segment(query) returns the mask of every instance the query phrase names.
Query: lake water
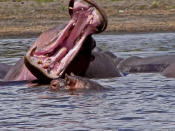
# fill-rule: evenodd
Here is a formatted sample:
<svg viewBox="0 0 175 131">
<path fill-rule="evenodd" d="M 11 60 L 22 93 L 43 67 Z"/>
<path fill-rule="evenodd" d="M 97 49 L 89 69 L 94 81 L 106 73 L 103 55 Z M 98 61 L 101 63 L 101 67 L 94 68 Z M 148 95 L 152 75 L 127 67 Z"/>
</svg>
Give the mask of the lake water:
<svg viewBox="0 0 175 131">
<path fill-rule="evenodd" d="M 8 85 L 0 87 L 0 130 L 4 131 L 11 130 L 18 130 L 57 131 L 65 130 L 80 131 L 86 131 L 90 130 L 99 131 L 103 130 L 126 131 L 175 131 L 175 79 L 166 78 L 158 74 L 150 73 L 146 73 L 144 74 L 130 74 L 124 77 L 118 78 L 102 79 L 94 80 L 105 86 L 107 90 L 103 91 L 61 92 L 51 92 L 47 86 L 42 86 L 34 88 L 29 88 L 24 84 Z M 143 57 L 155 55 L 175 54 L 175 33 L 153 33 L 149 34 L 127 34 L 117 35 L 113 34 L 97 35 L 94 36 L 98 44 L 96 45 L 104 49 L 112 51 L 116 55 L 121 57 L 138 56 L 143 56 Z M 0 62 L 11 64 L 14 64 L 19 58 L 23 56 L 28 48 L 37 38 L 24 38 L 12 39 L 0 39 Z"/>
</svg>

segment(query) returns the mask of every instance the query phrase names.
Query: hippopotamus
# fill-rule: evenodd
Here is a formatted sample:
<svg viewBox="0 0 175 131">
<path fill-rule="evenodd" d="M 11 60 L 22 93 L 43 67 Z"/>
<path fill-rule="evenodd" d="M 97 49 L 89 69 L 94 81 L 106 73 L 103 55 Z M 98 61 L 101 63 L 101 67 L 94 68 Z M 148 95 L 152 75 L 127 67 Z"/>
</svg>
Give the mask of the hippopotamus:
<svg viewBox="0 0 175 131">
<path fill-rule="evenodd" d="M 66 79 L 63 79 L 59 78 L 51 81 L 50 88 L 53 91 L 68 90 L 88 90 L 92 89 L 93 90 L 97 90 L 99 91 L 104 89 L 105 88 L 96 82 L 84 77 L 76 76 L 75 75 L 71 73 L 71 75 L 67 75 L 66 73 L 65 78 Z"/>
<path fill-rule="evenodd" d="M 92 50 L 95 44 L 95 43 L 91 35 L 95 33 L 99 33 L 105 30 L 107 26 L 107 20 L 106 15 L 102 9 L 92 0 L 70 0 L 69 7 L 69 13 L 72 19 L 68 23 L 64 28 L 54 28 L 47 31 L 43 33 L 35 43 L 34 43 L 26 54 L 24 58 L 25 65 L 35 77 L 40 80 L 50 81 L 50 80 L 58 78 L 63 77 L 65 73 L 70 74 L 72 71 L 76 75 L 81 76 L 85 76 L 86 70 L 88 69 L 90 62 L 92 58 Z"/>
<path fill-rule="evenodd" d="M 30 48 L 27 52 L 25 56 L 18 61 L 14 66 L 8 66 L 8 68 L 3 70 L 5 72 L 0 73 L 1 79 L 5 74 L 4 81 L 11 81 L 28 80 L 26 81 L 37 80 L 44 82 L 49 82 L 54 79 L 64 78 L 65 74 L 73 73 L 78 76 L 93 78 L 119 77 L 126 73 L 149 72 L 164 72 L 165 69 L 168 70 L 168 66 L 172 64 L 175 58 L 174 56 L 157 56 L 144 58 L 138 57 L 131 57 L 126 59 L 120 58 L 114 55 L 108 51 L 104 51 L 96 47 L 95 49 L 96 43 L 92 36 L 94 34 L 102 32 L 106 29 L 107 25 L 107 18 L 105 13 L 102 8 L 97 5 L 93 0 L 70 0 L 69 5 L 69 12 L 71 19 L 68 23 L 63 25 L 59 25 L 44 32 L 43 32 Z"/>
<path fill-rule="evenodd" d="M 123 74 L 134 73 L 157 73 L 166 74 L 164 73 L 171 69 L 174 64 L 173 64 L 175 61 L 175 55 L 164 55 L 160 56 L 153 56 L 144 58 L 136 56 L 133 56 L 123 60 L 117 65 L 118 70 Z"/>
<path fill-rule="evenodd" d="M 161 74 L 167 77 L 175 78 L 175 69 L 174 71 L 175 67 L 175 63 L 170 64 L 168 67 L 167 65 L 167 69 L 166 67 Z"/>
<path fill-rule="evenodd" d="M 19 60 L 8 72 L 3 79 L 6 81 L 32 80 L 47 81 L 58 78 L 64 78 L 65 73 L 70 74 L 71 72 L 78 76 L 91 77 L 108 77 L 121 76 L 116 67 L 116 63 L 119 63 L 120 59 L 119 59 L 111 53 L 106 51 L 106 52 L 99 49 L 94 49 L 96 45 L 95 41 L 92 37 L 92 34 L 102 32 L 106 29 L 107 25 L 107 18 L 105 13 L 102 8 L 97 5 L 93 0 L 70 0 L 69 5 L 69 12 L 71 19 L 67 25 L 59 25 L 42 33 L 32 46 L 30 48 L 24 57 Z M 105 70 L 109 67 L 108 71 Z"/>
<path fill-rule="evenodd" d="M 4 77 L 10 69 L 12 66 L 8 65 L 4 63 L 0 63 L 0 79 L 3 79 Z"/>
</svg>

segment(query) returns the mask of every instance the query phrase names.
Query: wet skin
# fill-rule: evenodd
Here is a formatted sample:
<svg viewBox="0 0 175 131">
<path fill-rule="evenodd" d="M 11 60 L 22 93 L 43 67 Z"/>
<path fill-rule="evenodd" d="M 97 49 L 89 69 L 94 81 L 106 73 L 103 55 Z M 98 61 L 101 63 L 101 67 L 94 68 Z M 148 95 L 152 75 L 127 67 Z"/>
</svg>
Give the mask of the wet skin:
<svg viewBox="0 0 175 131">
<path fill-rule="evenodd" d="M 87 69 L 89 65 L 91 58 L 92 43 L 94 42 L 91 36 L 92 34 L 101 32 L 105 30 L 107 25 L 107 21 L 106 16 L 102 9 L 95 3 L 91 0 L 71 0 L 69 6 L 69 12 L 71 16 L 71 19 L 65 27 L 61 31 L 57 29 L 52 29 L 48 31 L 41 35 L 38 39 L 32 46 L 27 53 L 25 57 L 25 64 L 34 76 L 41 80 L 50 80 L 62 77 L 66 73 L 74 72 L 74 74 L 84 76 Z"/>
<path fill-rule="evenodd" d="M 90 64 L 85 74 L 86 77 L 91 78 L 104 78 L 115 77 L 119 77 L 121 76 L 118 69 L 117 70 L 117 66 L 123 59 L 116 56 L 112 53 L 108 51 L 105 51 L 99 48 L 95 48 L 92 52 L 92 56 L 94 56 L 90 63 Z"/>
<path fill-rule="evenodd" d="M 50 85 L 50 89 L 53 91 L 68 90 L 87 90 L 91 89 L 100 90 L 104 89 L 104 87 L 98 84 L 98 83 L 87 78 L 82 77 L 73 75 L 67 75 L 66 74 L 65 79 L 63 79 L 59 78 L 51 81 Z"/>
<path fill-rule="evenodd" d="M 11 67 L 5 76 L 3 80 L 6 81 L 15 81 L 28 80 L 30 81 L 38 79 L 36 77 L 32 75 L 32 74 L 27 68 L 24 63 L 24 58 L 21 58 L 15 65 Z"/>
<path fill-rule="evenodd" d="M 71 18 L 70 22 L 66 25 L 60 25 L 44 32 L 40 36 L 32 46 L 29 50 L 24 58 L 23 58 L 13 66 L 7 74 L 4 79 L 6 81 L 29 80 L 33 80 L 37 79 L 47 81 L 57 78 L 64 77 L 65 73 L 69 74 L 72 72 L 76 75 L 81 76 L 85 76 L 91 78 L 96 78 L 117 77 L 121 76 L 119 72 L 124 73 L 152 72 L 162 72 L 175 61 L 175 56 L 157 56 L 144 58 L 136 57 L 131 57 L 124 60 L 113 55 L 112 53 L 98 49 L 93 49 L 95 46 L 95 42 L 91 36 L 94 33 L 98 33 L 104 31 L 107 25 L 107 19 L 105 14 L 101 8 L 95 3 L 91 0 L 71 0 L 69 6 L 69 11 Z M 9 69 L 9 67 L 0 74 L 1 78 Z M 4 67 L 1 64 L 0 67 Z M 172 67 L 168 70 L 172 69 Z"/>
<path fill-rule="evenodd" d="M 11 68 L 13 67 L 4 63 L 0 63 L 0 79 L 3 79 L 4 77 L 10 69 Z"/>
<path fill-rule="evenodd" d="M 121 73 L 154 73 L 158 72 L 159 73 L 163 72 L 166 68 L 175 62 L 175 55 L 165 55 L 163 56 L 156 56 L 148 57 L 144 58 L 135 56 L 131 57 L 128 58 L 120 62 L 117 66 L 118 70 L 120 70 Z"/>
<path fill-rule="evenodd" d="M 165 69 L 161 74 L 167 77 L 175 78 L 175 63 L 170 64 L 166 69 L 165 67 Z"/>
<path fill-rule="evenodd" d="M 74 74 L 84 76 L 92 58 L 91 52 L 95 45 L 94 41 L 91 36 L 92 34 L 101 32 L 105 30 L 107 26 L 107 19 L 105 14 L 101 8 L 92 0 L 71 0 L 69 4 L 69 12 L 71 16 L 71 20 L 69 22 L 66 26 L 58 26 L 42 33 L 36 41 L 29 50 L 23 60 L 23 58 L 8 72 L 4 79 L 5 81 L 22 80 L 32 80 L 36 79 L 49 81 L 52 79 L 62 77 L 66 73 L 74 72 Z"/>
<path fill-rule="evenodd" d="M 119 58 L 115 56 L 110 52 L 104 51 L 98 48 L 95 48 L 91 53 L 91 55 L 82 57 L 83 50 L 82 49 L 81 55 L 79 55 L 82 60 L 86 60 L 82 58 L 88 57 L 89 61 L 90 59 L 90 63 L 88 66 L 86 71 L 81 74 L 78 75 L 83 76 L 90 78 L 102 78 L 117 77 L 121 76 L 120 73 L 126 74 L 131 73 L 160 73 L 165 76 L 170 77 L 175 77 L 174 66 L 175 68 L 175 55 L 159 56 L 148 57 L 144 58 L 134 56 L 126 59 Z M 14 80 L 14 73 L 18 74 L 22 73 L 18 69 L 23 67 L 24 66 L 22 58 L 16 65 L 17 66 L 12 66 L 11 70 L 8 73 L 8 71 L 11 66 L 4 64 L 0 64 L 1 68 L 0 69 L 2 73 L 1 77 L 1 79 L 6 72 L 7 74 L 5 78 L 7 80 Z M 109 69 L 106 73 L 107 68 L 109 68 Z M 15 76 L 19 76 L 21 75 L 17 75 Z M 76 62 L 75 65 L 76 67 Z"/>
</svg>

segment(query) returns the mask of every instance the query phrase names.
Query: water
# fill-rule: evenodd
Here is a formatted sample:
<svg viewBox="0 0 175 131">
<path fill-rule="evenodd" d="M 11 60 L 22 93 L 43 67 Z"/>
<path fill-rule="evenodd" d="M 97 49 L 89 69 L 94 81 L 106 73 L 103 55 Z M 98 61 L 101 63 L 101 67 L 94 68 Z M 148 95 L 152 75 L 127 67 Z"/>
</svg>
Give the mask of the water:
<svg viewBox="0 0 175 131">
<path fill-rule="evenodd" d="M 175 79 L 166 78 L 158 74 L 148 73 L 143 74 L 131 74 L 127 76 L 119 78 L 103 79 L 96 80 L 108 89 L 108 90 L 100 92 L 96 91 L 80 92 L 52 92 L 49 90 L 47 85 L 34 88 L 29 88 L 24 84 L 1 86 L 0 95 L 0 130 L 39 130 L 43 131 L 45 130 L 49 131 L 56 130 L 69 130 L 80 131 L 93 130 L 100 131 L 98 130 L 141 131 L 175 131 Z M 94 36 L 100 48 L 111 51 L 118 56 L 123 57 L 127 57 L 135 55 L 145 57 L 155 55 L 162 55 L 175 53 L 175 33 L 155 33 L 151 34 L 146 34 L 104 35 L 98 35 Z M 0 39 L 0 62 L 4 62 L 10 64 L 14 64 L 19 58 L 23 56 L 28 48 L 37 38 L 20 38 L 18 39 Z"/>
</svg>

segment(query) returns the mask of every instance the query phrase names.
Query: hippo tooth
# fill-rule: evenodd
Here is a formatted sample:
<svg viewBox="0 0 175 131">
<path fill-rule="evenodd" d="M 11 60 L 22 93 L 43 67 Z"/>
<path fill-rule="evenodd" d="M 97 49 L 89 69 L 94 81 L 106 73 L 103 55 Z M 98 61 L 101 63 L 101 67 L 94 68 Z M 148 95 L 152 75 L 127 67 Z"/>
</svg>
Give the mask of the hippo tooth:
<svg viewBox="0 0 175 131">
<path fill-rule="evenodd" d="M 84 32 L 84 30 L 82 30 L 81 34 L 85 33 Z"/>
<path fill-rule="evenodd" d="M 89 15 L 88 17 L 89 19 L 93 19 L 94 16 L 93 15 Z"/>
<path fill-rule="evenodd" d="M 43 67 L 45 69 L 47 69 L 49 67 L 46 63 Z"/>
<path fill-rule="evenodd" d="M 90 24 L 94 23 L 93 22 L 92 18 L 89 23 Z"/>
<path fill-rule="evenodd" d="M 73 10 L 73 7 L 69 7 L 69 9 Z"/>
<path fill-rule="evenodd" d="M 65 51 L 67 51 L 67 48 L 66 47 L 62 47 L 59 51 L 57 57 L 59 55 Z"/>
<path fill-rule="evenodd" d="M 89 24 L 92 24 L 93 22 L 93 15 L 90 15 L 89 18 L 90 19 Z"/>
<path fill-rule="evenodd" d="M 79 36 L 76 40 L 75 44 L 73 45 L 77 45 L 79 40 L 82 38 L 80 37 Z M 82 32 L 83 34 L 83 31 Z"/>
<path fill-rule="evenodd" d="M 57 76 L 61 75 L 60 74 L 63 70 L 64 69 L 61 70 L 56 72 L 55 75 Z"/>
<path fill-rule="evenodd" d="M 93 29 L 97 32 L 99 31 L 97 28 Z"/>
<path fill-rule="evenodd" d="M 75 76 L 75 75 L 72 71 L 70 75 L 71 76 Z"/>
<path fill-rule="evenodd" d="M 62 59 L 65 55 L 67 51 L 67 48 L 66 47 L 62 47 L 58 52 L 56 55 L 57 56 L 54 56 L 51 60 L 52 62 L 59 61 L 61 60 L 59 59 Z"/>
<path fill-rule="evenodd" d="M 77 25 L 75 24 L 77 23 L 73 23 L 73 26 Z"/>
<path fill-rule="evenodd" d="M 38 64 L 43 64 L 42 60 L 40 60 L 39 59 Z"/>
<path fill-rule="evenodd" d="M 58 76 L 59 76 L 60 72 L 56 72 L 55 75 Z"/>
<path fill-rule="evenodd" d="M 69 79 L 70 78 L 67 78 L 66 83 L 68 85 L 71 83 Z"/>
<path fill-rule="evenodd" d="M 81 8 L 82 12 L 84 9 L 85 8 Z"/>
</svg>

